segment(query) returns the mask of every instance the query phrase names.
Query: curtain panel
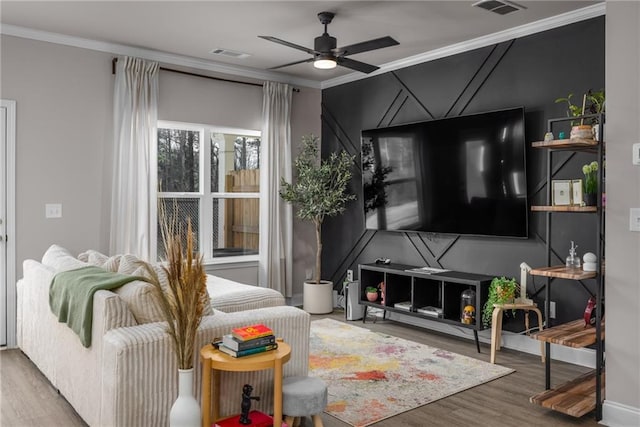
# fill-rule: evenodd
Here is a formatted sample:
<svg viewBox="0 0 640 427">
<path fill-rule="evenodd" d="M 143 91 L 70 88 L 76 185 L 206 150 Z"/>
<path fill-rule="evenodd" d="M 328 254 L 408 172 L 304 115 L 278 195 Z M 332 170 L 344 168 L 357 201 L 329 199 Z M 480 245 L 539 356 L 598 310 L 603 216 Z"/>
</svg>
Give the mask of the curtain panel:
<svg viewBox="0 0 640 427">
<path fill-rule="evenodd" d="M 150 62 L 137 58 L 121 57 L 117 60 L 114 93 L 114 167 L 112 195 L 110 239 L 110 254 L 130 253 L 148 261 L 156 258 L 151 252 L 151 239 L 157 232 L 157 225 L 152 221 L 156 216 L 156 193 L 157 167 L 155 161 L 157 130 L 157 110 L 159 65 L 155 62 Z"/>
<path fill-rule="evenodd" d="M 287 297 L 291 297 L 293 292 L 292 275 L 292 207 L 280 198 L 279 193 L 281 177 L 291 183 L 291 138 L 290 121 L 292 94 L 292 88 L 286 84 L 265 81 L 263 88 L 263 109 L 262 146 L 260 170 L 260 183 L 262 189 L 260 199 L 260 225 L 261 235 L 260 242 L 259 281 L 260 285 L 277 290 Z"/>
</svg>

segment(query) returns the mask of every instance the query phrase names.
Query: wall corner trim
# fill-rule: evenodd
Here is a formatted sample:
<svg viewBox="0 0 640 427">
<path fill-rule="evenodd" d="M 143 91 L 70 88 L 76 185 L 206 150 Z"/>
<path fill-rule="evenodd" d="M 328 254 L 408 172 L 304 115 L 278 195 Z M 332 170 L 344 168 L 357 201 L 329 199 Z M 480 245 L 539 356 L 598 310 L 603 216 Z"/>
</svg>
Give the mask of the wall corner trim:
<svg viewBox="0 0 640 427">
<path fill-rule="evenodd" d="M 444 47 L 381 65 L 377 71 L 363 76 L 362 73 L 352 73 L 332 79 L 326 80 L 321 83 L 321 89 L 325 89 L 389 72 L 395 70 L 422 63 L 427 62 L 495 44 L 549 30 L 604 15 L 606 11 L 606 3 L 602 2 L 590 6 L 523 25 Z"/>
<path fill-rule="evenodd" d="M 640 425 L 640 408 L 626 405 L 609 400 L 605 400 L 603 404 L 603 417 L 600 423 L 610 427 L 627 427 Z"/>
</svg>

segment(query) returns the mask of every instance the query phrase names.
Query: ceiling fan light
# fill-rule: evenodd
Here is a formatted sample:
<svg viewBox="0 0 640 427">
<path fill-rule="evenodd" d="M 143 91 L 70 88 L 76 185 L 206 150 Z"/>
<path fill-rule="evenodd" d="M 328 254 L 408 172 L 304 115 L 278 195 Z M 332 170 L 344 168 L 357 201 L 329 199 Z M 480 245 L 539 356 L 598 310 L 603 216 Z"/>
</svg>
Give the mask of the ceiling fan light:
<svg viewBox="0 0 640 427">
<path fill-rule="evenodd" d="M 332 58 L 328 58 L 324 57 L 326 58 L 319 58 L 314 61 L 314 67 L 320 69 L 331 69 L 335 68 L 337 64 L 335 60 Z"/>
</svg>

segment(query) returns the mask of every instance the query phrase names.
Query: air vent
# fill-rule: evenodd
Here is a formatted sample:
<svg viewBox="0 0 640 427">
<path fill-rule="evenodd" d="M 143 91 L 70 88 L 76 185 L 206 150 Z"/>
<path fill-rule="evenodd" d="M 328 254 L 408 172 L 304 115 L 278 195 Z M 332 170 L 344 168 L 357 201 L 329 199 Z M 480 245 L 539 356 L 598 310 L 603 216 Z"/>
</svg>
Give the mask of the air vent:
<svg viewBox="0 0 640 427">
<path fill-rule="evenodd" d="M 211 54 L 233 58 L 239 59 L 243 59 L 247 58 L 252 55 L 245 53 L 231 50 L 222 48 L 215 48 L 210 51 Z"/>
<path fill-rule="evenodd" d="M 502 15 L 517 11 L 517 10 L 526 9 L 525 7 L 509 1 L 503 0 L 482 0 L 471 5 L 471 6 L 482 8 L 489 11 Z"/>
</svg>

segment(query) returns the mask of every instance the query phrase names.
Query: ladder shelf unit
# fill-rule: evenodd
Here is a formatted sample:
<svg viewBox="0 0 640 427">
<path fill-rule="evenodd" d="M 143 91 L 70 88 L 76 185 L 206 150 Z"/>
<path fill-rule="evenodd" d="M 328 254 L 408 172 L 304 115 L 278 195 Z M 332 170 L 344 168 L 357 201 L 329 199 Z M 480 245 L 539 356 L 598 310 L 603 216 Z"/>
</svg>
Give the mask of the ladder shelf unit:
<svg viewBox="0 0 640 427">
<path fill-rule="evenodd" d="M 546 266 L 531 269 L 530 275 L 546 277 L 545 296 L 545 311 L 548 324 L 549 320 L 551 293 L 551 284 L 554 279 L 563 279 L 572 281 L 595 280 L 596 286 L 595 325 L 585 325 L 585 320 L 579 319 L 566 323 L 549 327 L 538 333 L 533 334 L 532 337 L 545 342 L 545 390 L 531 397 L 529 402 L 576 417 L 580 417 L 594 410 L 597 421 L 602 420 L 602 405 L 604 394 L 604 322 L 602 318 L 604 294 L 604 209 L 602 196 L 604 189 L 603 161 L 604 157 L 604 143 L 591 139 L 561 139 L 563 140 L 541 141 L 532 143 L 532 147 L 546 150 L 547 182 L 547 205 L 531 207 L 532 212 L 544 212 L 546 219 Z M 599 166 L 597 174 L 597 206 L 555 206 L 551 204 L 552 160 L 553 153 L 558 151 L 585 151 L 595 154 Z M 551 260 L 551 242 L 553 238 L 551 231 L 552 215 L 557 214 L 563 215 L 576 213 L 597 215 L 596 238 L 596 255 L 599 261 L 595 271 L 584 271 L 578 268 L 568 268 L 563 265 L 552 265 Z M 595 346 L 596 353 L 595 370 L 551 389 L 550 344 L 561 345 L 576 348 Z M 598 121 L 600 140 L 604 140 L 603 130 L 604 114 L 583 116 L 586 118 L 596 118 Z M 575 118 L 548 119 L 547 131 L 551 132 L 555 123 L 579 119 Z"/>
</svg>

